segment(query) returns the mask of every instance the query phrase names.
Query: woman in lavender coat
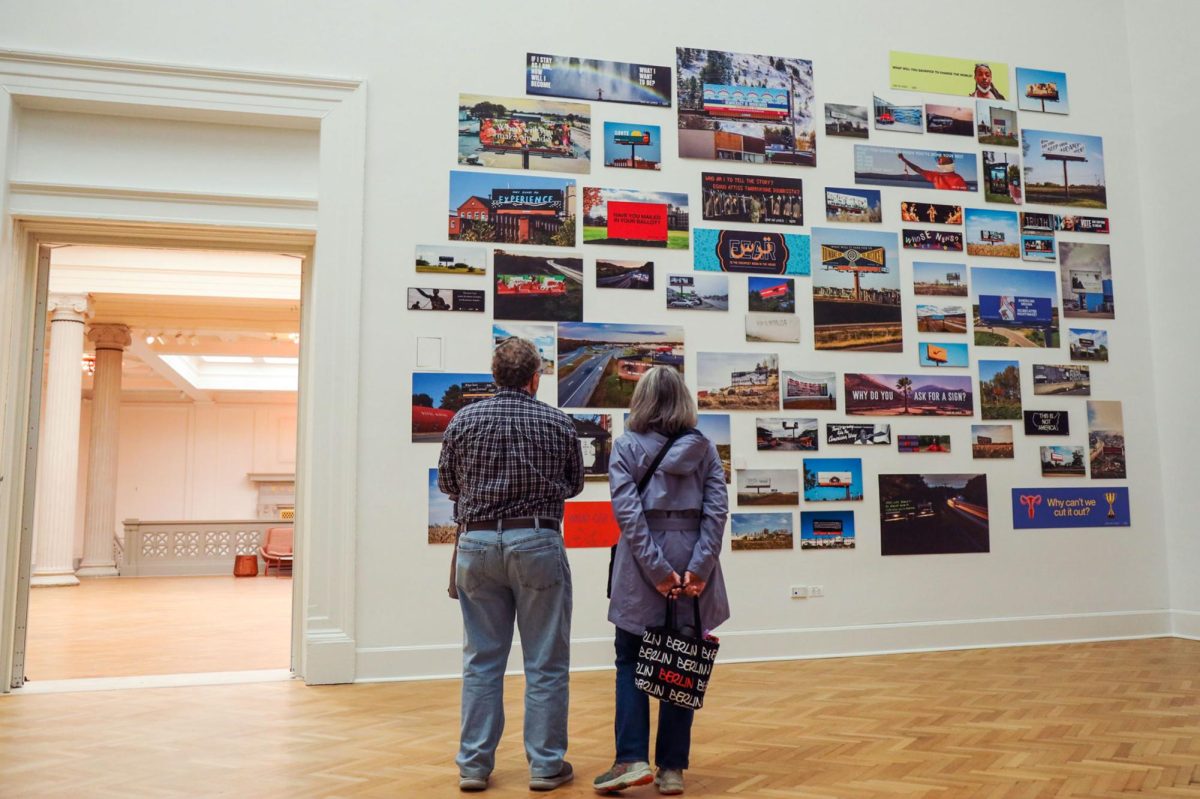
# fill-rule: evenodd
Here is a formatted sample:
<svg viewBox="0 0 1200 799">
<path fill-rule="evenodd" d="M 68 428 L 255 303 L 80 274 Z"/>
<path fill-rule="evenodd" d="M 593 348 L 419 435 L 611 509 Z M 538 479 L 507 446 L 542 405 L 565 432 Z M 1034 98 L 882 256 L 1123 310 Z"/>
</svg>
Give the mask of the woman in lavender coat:
<svg viewBox="0 0 1200 799">
<path fill-rule="evenodd" d="M 644 374 L 633 395 L 625 434 L 616 440 L 609 471 L 613 507 L 621 529 L 613 566 L 609 618 L 616 627 L 616 757 L 613 767 L 594 781 L 595 790 L 605 793 L 655 781 L 661 794 L 683 793 L 683 770 L 688 767 L 693 711 L 660 701 L 655 753 L 656 775 L 649 766 L 649 698 L 634 686 L 636 658 L 644 629 L 663 624 L 668 594 L 679 597 L 678 619 L 692 620 L 694 601 L 699 603 L 703 634 L 729 619 L 729 607 L 719 559 L 728 511 L 728 493 L 723 466 L 714 444 L 698 431 L 696 406 L 681 374 L 661 365 Z M 673 443 L 642 493 L 637 486 L 670 436 L 681 431 L 688 431 Z"/>
</svg>

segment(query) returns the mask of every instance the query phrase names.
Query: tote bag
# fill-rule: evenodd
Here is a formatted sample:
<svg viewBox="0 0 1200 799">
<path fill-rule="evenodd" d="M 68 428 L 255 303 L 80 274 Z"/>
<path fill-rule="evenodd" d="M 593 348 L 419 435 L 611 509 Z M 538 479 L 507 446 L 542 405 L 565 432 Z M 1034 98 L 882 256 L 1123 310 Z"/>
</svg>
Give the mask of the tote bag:
<svg viewBox="0 0 1200 799">
<path fill-rule="evenodd" d="M 680 633 L 675 619 L 677 604 L 675 599 L 669 597 L 666 601 L 666 618 L 663 626 L 649 628 L 643 633 L 635 668 L 635 686 L 650 697 L 687 709 L 696 710 L 701 709 L 719 647 L 719 641 L 712 636 L 702 637 L 698 634 L 702 631 L 698 597 L 693 603 L 696 635 L 691 636 Z"/>
</svg>

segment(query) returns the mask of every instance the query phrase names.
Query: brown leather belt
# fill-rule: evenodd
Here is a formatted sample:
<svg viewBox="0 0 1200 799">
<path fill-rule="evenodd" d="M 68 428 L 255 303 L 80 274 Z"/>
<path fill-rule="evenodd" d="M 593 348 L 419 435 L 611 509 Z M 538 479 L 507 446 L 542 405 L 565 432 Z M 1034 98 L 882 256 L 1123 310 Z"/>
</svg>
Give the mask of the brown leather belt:
<svg viewBox="0 0 1200 799">
<path fill-rule="evenodd" d="M 486 530 L 499 531 L 515 529 L 551 529 L 557 532 L 561 530 L 560 520 L 553 517 L 522 517 L 505 519 L 470 522 L 465 524 L 465 531 L 482 531 Z"/>
</svg>

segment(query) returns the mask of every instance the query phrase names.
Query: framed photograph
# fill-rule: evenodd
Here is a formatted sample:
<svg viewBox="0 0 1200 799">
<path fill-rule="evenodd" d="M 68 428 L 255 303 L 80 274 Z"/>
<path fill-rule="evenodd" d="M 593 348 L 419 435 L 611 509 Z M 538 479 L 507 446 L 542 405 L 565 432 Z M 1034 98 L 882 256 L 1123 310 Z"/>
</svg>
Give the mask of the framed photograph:
<svg viewBox="0 0 1200 799">
<path fill-rule="evenodd" d="M 738 469 L 736 477 L 737 488 L 736 497 L 739 506 L 775 505 L 799 505 L 799 476 L 796 468 L 791 469 Z"/>
<path fill-rule="evenodd" d="M 804 502 L 863 501 L 862 463 L 860 458 L 803 458 L 803 469 Z"/>
<path fill-rule="evenodd" d="M 971 267 L 970 272 L 974 319 L 974 342 L 976 346 L 1021 347 L 1034 346 L 1048 348 L 1059 348 L 1059 313 L 1057 297 L 1057 277 L 1052 271 Z"/>
<path fill-rule="evenodd" d="M 1013 425 L 971 425 L 972 457 L 976 459 L 1010 459 L 1014 458 L 1013 433 Z"/>
<path fill-rule="evenodd" d="M 875 95 L 873 99 L 874 117 L 874 126 L 876 130 L 921 134 L 923 130 L 923 110 L 921 105 L 901 105 Z"/>
<path fill-rule="evenodd" d="M 769 417 L 757 417 L 756 422 L 756 447 L 758 451 L 815 451 L 819 448 L 818 433 L 818 420 L 813 418 Z"/>
<path fill-rule="evenodd" d="M 590 169 L 591 120 L 589 105 L 562 101 L 460 94 L 458 106 L 458 161 L 459 165 L 518 170 L 537 170 L 573 173 L 588 173 Z"/>
<path fill-rule="evenodd" d="M 855 528 L 853 511 L 801 511 L 801 549 L 855 549 Z"/>
<path fill-rule="evenodd" d="M 827 136 L 855 138 L 865 139 L 869 138 L 868 117 L 868 109 L 864 106 L 825 103 L 824 107 L 825 121 L 825 132 Z"/>
<path fill-rule="evenodd" d="M 837 228 L 814 228 L 812 296 L 813 300 L 814 346 L 818 350 L 841 350 L 899 352 L 903 350 L 903 333 L 897 238 L 896 233 Z"/>
<path fill-rule="evenodd" d="M 602 101 L 669 108 L 672 104 L 671 71 L 669 66 L 650 65 L 536 53 L 526 53 L 526 93 L 532 95 L 554 96 L 593 101 Z"/>
<path fill-rule="evenodd" d="M 517 176 L 479 172 L 450 171 L 448 239 L 457 241 L 576 247 L 575 180 L 535 176 L 524 174 Z"/>
<path fill-rule="evenodd" d="M 791 178 L 704 172 L 701 177 L 703 219 L 710 221 L 762 224 L 803 225 L 803 180 L 798 178 Z"/>
<path fill-rule="evenodd" d="M 665 301 L 667 309 L 728 311 L 728 276 L 721 274 L 689 273 L 691 274 L 669 274 Z"/>
<path fill-rule="evenodd" d="M 653 290 L 655 286 L 654 261 L 596 259 L 596 288 L 648 290 Z"/>
<path fill-rule="evenodd" d="M 883 147 L 855 144 L 855 183 L 859 185 L 873 185 L 909 189 L 928 189 L 973 192 L 978 191 L 979 179 L 977 159 L 974 153 Z"/>
<path fill-rule="evenodd" d="M 636 384 L 644 374 L 656 365 L 668 366 L 682 373 L 684 369 L 684 329 L 678 326 L 645 324 L 579 323 L 559 323 L 557 331 L 558 361 L 558 407 L 563 408 L 628 408 Z"/>
<path fill-rule="evenodd" d="M 881 554 L 885 556 L 900 555 L 983 553 L 990 551 L 988 494 L 986 474 L 879 474 L 879 486 Z"/>
<path fill-rule="evenodd" d="M 640 169 L 657 171 L 661 169 L 661 128 L 656 125 L 635 124 L 614 122 L 604 122 L 604 166 L 611 168 Z"/>
<path fill-rule="evenodd" d="M 697 354 L 698 384 L 697 406 L 703 410 L 750 410 L 779 408 L 779 383 L 778 356 L 773 353 L 723 353 L 701 352 Z"/>
<path fill-rule="evenodd" d="M 872 224 L 882 223 L 881 196 L 879 190 L 836 187 L 827 187 L 825 193 L 826 221 L 835 223 Z"/>
<path fill-rule="evenodd" d="M 911 91 L 1003 100 L 1010 94 L 1008 64 L 979 58 L 962 58 L 894 51 L 889 52 L 890 88 Z"/>
<path fill-rule="evenodd" d="M 583 244 L 656 247 L 670 249 L 689 249 L 688 197 L 686 193 L 585 187 L 583 191 Z"/>
<path fill-rule="evenodd" d="M 1021 129 L 1022 149 L 1025 172 L 1026 201 L 1030 203 L 1098 208 L 1107 208 L 1103 144 L 1101 137 L 1097 136 L 1028 129 Z"/>
<path fill-rule="evenodd" d="M 1016 67 L 1017 98 L 1019 109 L 1023 111 L 1036 111 L 1050 113 L 1065 114 L 1069 113 L 1069 100 L 1066 74 L 1062 72 L 1021 67 Z"/>
<path fill-rule="evenodd" d="M 731 549 L 735 551 L 793 549 L 793 514 L 789 512 L 759 513 L 743 513 L 735 512 L 730 514 L 730 531 Z"/>
<path fill-rule="evenodd" d="M 494 318 L 498 320 L 581 321 L 583 312 L 583 263 L 581 258 L 564 255 L 547 255 L 496 250 L 493 255 L 494 294 L 493 299 Z"/>
</svg>

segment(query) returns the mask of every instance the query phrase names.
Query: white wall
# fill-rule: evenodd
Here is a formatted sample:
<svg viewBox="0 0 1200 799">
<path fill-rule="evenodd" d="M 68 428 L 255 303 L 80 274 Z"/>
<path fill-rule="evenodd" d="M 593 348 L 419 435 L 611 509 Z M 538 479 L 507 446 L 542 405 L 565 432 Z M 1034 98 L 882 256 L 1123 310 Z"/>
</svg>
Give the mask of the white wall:
<svg viewBox="0 0 1200 799">
<path fill-rule="evenodd" d="M 1180 133 L 1200 129 L 1200 107 L 1179 99 L 1179 86 L 1194 82 L 1196 71 L 1192 42 L 1178 33 L 1200 26 L 1200 6 L 1186 0 L 1170 0 L 1151 4 L 1156 13 L 1148 14 L 1145 3 L 1126 1 L 1126 12 L 1131 71 L 1134 87 L 1132 108 L 1137 138 L 1144 251 L 1139 264 L 1146 276 L 1153 313 L 1149 316 L 1155 377 L 1156 406 L 1150 411 L 1156 417 L 1160 448 L 1171 593 L 1176 631 L 1200 638 L 1200 493 L 1195 490 L 1196 453 L 1200 451 L 1200 431 L 1193 422 L 1196 398 L 1200 396 L 1200 371 L 1195 370 L 1191 342 L 1194 334 L 1196 314 L 1195 298 L 1200 292 L 1200 272 L 1187 251 L 1196 225 L 1191 202 L 1200 174 Z"/>
<path fill-rule="evenodd" d="M 948 423 L 957 452 L 949 456 L 900 456 L 893 451 L 865 453 L 866 501 L 856 506 L 860 548 L 849 552 L 727 553 L 724 558 L 735 615 L 724 631 L 728 656 L 773 656 L 1159 633 L 1167 629 L 1168 588 L 1164 506 L 1151 346 L 1139 177 L 1148 167 L 1128 110 L 1134 104 L 1123 4 L 1117 0 L 1014 0 L 1000 8 L 919 0 L 903 4 L 872 0 L 856 3 L 763 1 L 732 21 L 729 4 L 712 1 L 563 5 L 546 14 L 510 4 L 473 4 L 466 13 L 431 0 L 403 3 L 190 2 L 170 5 L 132 0 L 116 12 L 80 0 L 31 4 L 0 0 L 7 21 L 0 46 L 228 68 L 367 78 L 369 113 L 361 383 L 357 603 L 360 678 L 455 672 L 459 662 L 460 623 L 456 605 L 442 598 L 449 551 L 424 544 L 425 470 L 436 462 L 436 446 L 409 444 L 407 404 L 415 332 L 447 338 L 447 370 L 486 370 L 489 319 L 406 313 L 401 306 L 406 286 L 432 284 L 409 267 L 413 244 L 444 240 L 448 170 L 455 167 L 455 105 L 459 91 L 521 96 L 526 50 L 672 65 L 676 44 L 813 58 L 818 102 L 869 103 L 873 91 L 888 92 L 888 49 L 983 58 L 1069 72 L 1072 113 L 1066 117 L 1023 113 L 1023 125 L 1103 135 L 1113 232 L 1111 243 L 1119 318 L 1110 323 L 1112 362 L 1094 367 L 1095 397 L 1124 400 L 1135 526 L 1131 530 L 1011 531 L 1008 487 L 1039 483 L 1035 441 L 1018 440 L 1015 462 L 987 464 L 993 520 L 990 555 L 880 558 L 875 473 L 894 470 L 971 471 L 981 467 L 970 459 L 967 420 Z M 631 174 L 598 166 L 579 185 L 651 187 L 688 192 L 697 209 L 700 171 L 716 168 L 803 177 L 809 221 L 820 218 L 823 187 L 851 184 L 852 142 L 818 138 L 818 168 L 763 169 L 675 159 L 673 111 L 594 103 L 593 125 L 615 119 L 663 126 L 665 163 L 661 175 Z M 589 290 L 584 309 L 588 321 L 686 320 L 689 375 L 698 351 L 760 350 L 742 341 L 743 295 L 737 295 L 727 319 L 665 313 L 660 290 L 650 297 Z M 606 552 L 574 550 L 576 666 L 607 663 L 611 653 L 603 592 Z M 806 344 L 779 347 L 783 369 L 917 371 L 911 292 L 905 297 L 906 353 L 891 355 L 813 353 L 807 280 L 801 279 L 800 305 Z M 736 418 L 734 452 L 754 465 L 768 462 L 753 452 L 752 414 Z M 1028 389 L 1030 363 L 1062 361 L 1067 355 L 987 349 L 972 356 L 1019 358 Z M 1038 399 L 1036 407 L 1073 409 L 1073 443 L 1085 442 L 1083 401 Z M 790 583 L 823 583 L 826 598 L 797 603 L 786 598 Z M 935 147 L 949 143 L 899 134 L 873 134 L 872 143 Z M 690 269 L 690 253 L 654 253 L 664 272 Z M 171 177 L 181 190 L 207 179 L 184 162 Z M 897 230 L 897 191 L 884 190 L 887 228 Z M 926 432 L 943 425 L 904 422 L 904 431 Z M 588 284 L 593 280 L 594 248 L 585 248 Z M 603 498 L 605 487 L 595 484 L 583 498 Z M 1169 36 L 1188 29 L 1168 21 Z M 908 253 L 900 276 L 909 285 Z M 1190 83 L 1167 78 L 1166 88 Z M 483 285 L 462 277 L 454 285 Z"/>
<path fill-rule="evenodd" d="M 253 404 L 249 403 L 174 403 L 126 402 L 121 405 L 116 532 L 123 536 L 121 524 L 127 517 L 148 520 L 244 520 L 257 518 L 257 486 L 246 477 L 250 473 L 289 473 L 295 470 L 296 436 L 296 408 L 294 403 Z M 90 430 L 90 402 L 84 402 L 81 428 L 79 497 L 77 505 L 76 557 L 82 557 L 83 535 L 83 506 L 86 493 L 86 468 Z"/>
</svg>

